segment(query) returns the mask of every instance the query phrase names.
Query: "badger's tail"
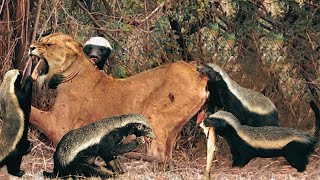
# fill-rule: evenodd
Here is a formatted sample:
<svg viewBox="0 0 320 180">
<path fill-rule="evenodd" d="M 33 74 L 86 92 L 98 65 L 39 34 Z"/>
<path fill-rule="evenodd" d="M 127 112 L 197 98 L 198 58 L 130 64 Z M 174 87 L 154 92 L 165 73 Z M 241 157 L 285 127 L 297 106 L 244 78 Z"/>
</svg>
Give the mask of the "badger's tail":
<svg viewBox="0 0 320 180">
<path fill-rule="evenodd" d="M 309 103 L 315 115 L 315 128 L 314 135 L 315 137 L 319 137 L 320 131 L 320 112 L 318 107 L 314 101 L 312 99 Z"/>
</svg>

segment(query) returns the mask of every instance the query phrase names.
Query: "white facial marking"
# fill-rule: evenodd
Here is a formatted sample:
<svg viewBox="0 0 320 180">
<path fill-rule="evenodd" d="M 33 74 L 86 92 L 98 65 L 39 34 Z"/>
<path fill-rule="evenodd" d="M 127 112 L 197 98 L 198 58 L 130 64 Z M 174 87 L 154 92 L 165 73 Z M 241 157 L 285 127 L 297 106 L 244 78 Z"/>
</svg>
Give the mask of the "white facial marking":
<svg viewBox="0 0 320 180">
<path fill-rule="evenodd" d="M 88 45 L 92 45 L 103 46 L 111 49 L 112 51 L 112 48 L 108 40 L 102 37 L 93 37 L 89 39 L 84 45 L 84 46 Z"/>
</svg>

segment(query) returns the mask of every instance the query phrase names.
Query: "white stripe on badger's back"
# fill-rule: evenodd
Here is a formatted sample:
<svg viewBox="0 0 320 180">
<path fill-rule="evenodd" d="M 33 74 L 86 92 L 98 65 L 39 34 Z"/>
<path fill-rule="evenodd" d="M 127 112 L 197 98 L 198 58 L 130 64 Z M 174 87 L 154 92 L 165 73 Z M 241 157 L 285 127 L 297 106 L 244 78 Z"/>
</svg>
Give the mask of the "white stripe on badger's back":
<svg viewBox="0 0 320 180">
<path fill-rule="evenodd" d="M 78 153 L 92 146 L 99 144 L 102 138 L 108 134 L 112 131 L 118 128 L 124 127 L 130 123 L 140 123 L 150 127 L 150 125 L 147 120 L 143 115 L 137 114 L 127 114 L 129 115 L 124 115 L 112 117 L 82 127 L 78 129 L 73 130 L 67 133 L 62 139 L 58 145 L 57 152 L 58 159 L 61 161 L 61 166 L 67 166 L 76 157 Z"/>
<path fill-rule="evenodd" d="M 71 139 L 74 141 L 76 140 L 78 142 L 75 147 L 74 144 L 65 143 L 63 146 L 69 150 L 65 150 L 62 152 L 57 154 L 59 160 L 61 160 L 61 164 L 62 166 L 66 166 L 76 157 L 78 153 L 94 145 L 99 144 L 101 139 L 105 134 L 105 133 L 101 131 L 99 132 L 95 132 L 95 134 L 90 134 L 95 136 L 92 136 L 88 135 L 85 137 L 89 139 L 85 139 L 81 138 L 81 139 L 75 137 L 80 137 L 76 135 L 77 133 L 66 134 L 71 138 L 67 138 L 63 139 L 66 143 L 67 142 Z"/>
<path fill-rule="evenodd" d="M 234 94 L 237 99 L 242 103 L 245 108 L 252 112 L 254 112 L 260 114 L 268 114 L 275 110 L 276 108 L 272 101 L 267 97 L 256 91 L 242 87 L 237 83 L 231 79 L 227 73 L 220 67 L 216 64 L 208 63 L 207 65 L 211 67 L 212 69 L 220 74 L 222 78 L 226 83 L 228 87 L 232 94 Z M 258 97 L 262 97 L 263 98 L 258 98 L 252 99 L 252 97 Z M 266 107 L 264 107 L 260 105 L 269 105 Z"/>
<path fill-rule="evenodd" d="M 258 127 L 242 126 L 242 131 L 239 131 L 238 135 L 249 144 L 253 147 L 257 148 L 272 149 L 280 149 L 287 145 L 289 143 L 294 141 L 298 142 L 305 143 L 305 144 L 310 143 L 311 136 L 308 133 L 289 128 L 283 127 L 272 126 Z M 276 138 L 269 139 L 265 138 L 269 135 L 271 135 Z M 257 136 L 248 136 L 249 133 L 256 135 Z"/>
<path fill-rule="evenodd" d="M 19 102 L 15 94 L 15 82 L 17 78 L 20 73 L 18 69 L 12 69 L 14 70 L 9 70 L 5 75 L 1 84 L 0 89 L 0 101 L 6 101 L 7 105 L 5 108 L 7 110 L 1 109 L 2 111 L 6 111 L 6 116 L 1 118 L 5 118 L 7 120 L 12 120 L 12 119 L 11 115 L 16 113 L 19 117 L 20 123 L 19 130 L 18 128 L 17 133 L 11 146 L 5 148 L 9 148 L 8 150 L 4 150 L 3 146 L 2 148 L 3 148 L 1 152 L 0 153 L 0 161 L 1 161 L 10 153 L 15 150 L 17 145 L 19 141 L 22 137 L 24 129 L 24 114 L 21 108 L 20 107 Z M 10 123 L 3 120 L 3 125 L 4 127 L 4 123 Z M 5 131 L 2 127 L 1 131 Z"/>
<path fill-rule="evenodd" d="M 225 120 L 228 124 L 234 128 L 241 139 L 242 139 L 251 146 L 256 148 L 269 149 L 281 149 L 289 143 L 293 141 L 296 141 L 304 143 L 309 143 L 311 136 L 306 132 L 290 128 L 273 126 L 254 127 L 246 126 L 240 124 L 238 119 L 231 113 L 224 111 L 219 111 L 209 116 Z M 272 136 L 269 135 L 272 134 Z"/>
<path fill-rule="evenodd" d="M 102 46 L 108 48 L 110 48 L 112 51 L 112 48 L 108 40 L 102 37 L 91 37 L 84 45 L 84 46 L 87 45 L 93 45 Z"/>
</svg>

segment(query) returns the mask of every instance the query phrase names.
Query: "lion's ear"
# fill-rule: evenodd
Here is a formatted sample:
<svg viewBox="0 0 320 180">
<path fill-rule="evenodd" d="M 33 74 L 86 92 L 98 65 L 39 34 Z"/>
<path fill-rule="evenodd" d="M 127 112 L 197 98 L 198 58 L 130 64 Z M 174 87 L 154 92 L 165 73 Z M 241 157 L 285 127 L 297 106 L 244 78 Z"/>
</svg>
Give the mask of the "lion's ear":
<svg viewBox="0 0 320 180">
<path fill-rule="evenodd" d="M 70 49 L 76 53 L 80 53 L 82 50 L 82 46 L 79 42 L 73 41 L 68 41 L 65 43 L 66 47 Z"/>
</svg>

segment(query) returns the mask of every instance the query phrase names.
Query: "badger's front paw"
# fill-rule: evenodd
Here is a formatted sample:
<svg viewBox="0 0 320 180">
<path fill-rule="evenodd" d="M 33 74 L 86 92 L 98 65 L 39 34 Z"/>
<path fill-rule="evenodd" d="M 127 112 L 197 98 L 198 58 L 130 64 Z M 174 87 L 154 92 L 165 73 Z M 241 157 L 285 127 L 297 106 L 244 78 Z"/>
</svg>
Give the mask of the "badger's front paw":
<svg viewBox="0 0 320 180">
<path fill-rule="evenodd" d="M 18 170 L 14 172 L 9 172 L 9 174 L 19 177 L 21 177 L 26 173 L 22 170 Z"/>
<path fill-rule="evenodd" d="M 116 158 L 106 163 L 106 167 L 107 169 L 111 169 L 115 174 L 123 174 L 124 172 L 124 171 L 118 159 L 117 160 Z"/>
</svg>

